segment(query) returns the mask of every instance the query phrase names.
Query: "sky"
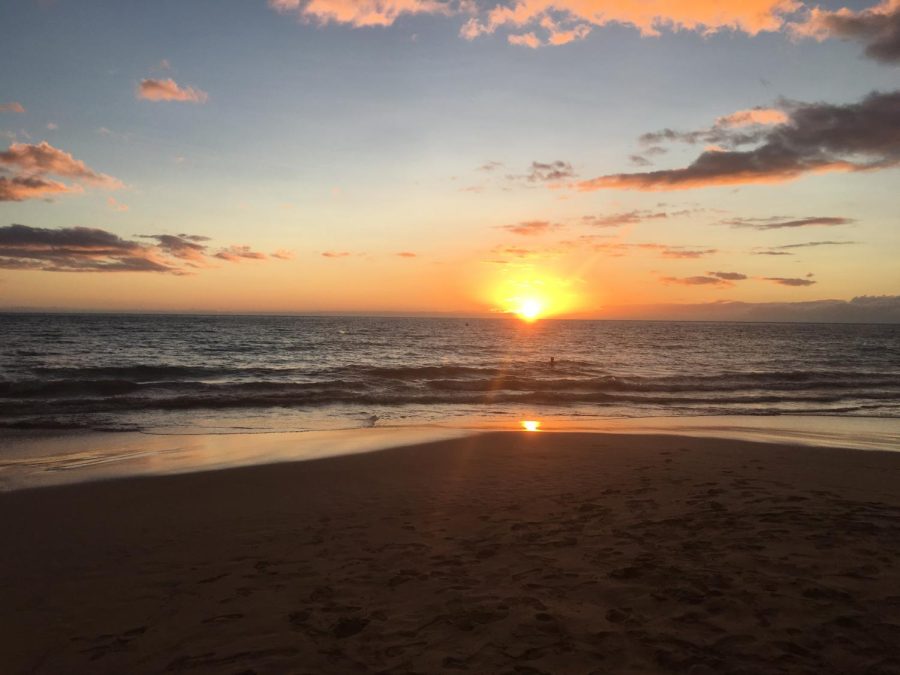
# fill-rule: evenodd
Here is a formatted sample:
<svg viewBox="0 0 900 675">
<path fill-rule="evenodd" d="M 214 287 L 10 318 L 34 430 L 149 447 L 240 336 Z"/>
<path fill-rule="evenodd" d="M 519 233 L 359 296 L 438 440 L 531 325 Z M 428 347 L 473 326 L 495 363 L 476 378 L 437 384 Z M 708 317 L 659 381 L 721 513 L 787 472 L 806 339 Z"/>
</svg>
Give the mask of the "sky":
<svg viewBox="0 0 900 675">
<path fill-rule="evenodd" d="M 900 316 L 900 232 L 896 199 L 900 176 L 900 0 L 849 3 L 790 0 L 181 0 L 6 0 L 0 8 L 0 60 L 0 308 L 132 311 L 491 313 L 535 308 L 541 316 L 733 318 L 746 310 L 801 316 L 811 308 L 846 309 L 857 317 Z"/>
</svg>

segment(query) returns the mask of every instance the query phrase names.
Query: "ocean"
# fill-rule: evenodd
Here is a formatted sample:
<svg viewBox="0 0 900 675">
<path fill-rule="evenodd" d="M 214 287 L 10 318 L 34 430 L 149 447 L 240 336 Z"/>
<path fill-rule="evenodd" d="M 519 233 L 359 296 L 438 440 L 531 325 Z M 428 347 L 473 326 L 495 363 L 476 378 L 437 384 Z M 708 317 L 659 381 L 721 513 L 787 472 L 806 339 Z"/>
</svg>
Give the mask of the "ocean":
<svg viewBox="0 0 900 675">
<path fill-rule="evenodd" d="M 794 324 L 588 321 L 544 320 L 529 324 L 514 319 L 398 318 L 259 316 L 0 314 L 0 428 L 209 433 L 327 430 L 373 425 L 450 424 L 460 420 L 538 418 L 600 419 L 699 416 L 784 415 L 900 418 L 900 325 Z"/>
</svg>

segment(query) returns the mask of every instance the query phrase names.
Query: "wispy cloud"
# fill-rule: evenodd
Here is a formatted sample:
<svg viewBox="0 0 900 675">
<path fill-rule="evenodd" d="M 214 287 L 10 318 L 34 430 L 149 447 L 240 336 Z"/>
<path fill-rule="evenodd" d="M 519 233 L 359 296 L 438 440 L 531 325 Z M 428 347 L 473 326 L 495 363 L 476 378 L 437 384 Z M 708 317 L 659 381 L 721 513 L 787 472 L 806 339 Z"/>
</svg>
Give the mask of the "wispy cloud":
<svg viewBox="0 0 900 675">
<path fill-rule="evenodd" d="M 0 113 L 25 113 L 26 111 L 24 107 L 21 103 L 17 102 L 6 103 L 0 104 Z"/>
<path fill-rule="evenodd" d="M 670 216 L 666 211 L 633 210 L 631 211 L 600 215 L 583 216 L 580 223 L 595 227 L 615 227 L 636 224 L 650 220 L 666 219 Z"/>
<path fill-rule="evenodd" d="M 568 162 L 559 160 L 548 162 L 532 162 L 529 171 L 524 177 L 528 182 L 559 182 L 574 177 L 575 173 L 572 165 Z"/>
<path fill-rule="evenodd" d="M 734 218 L 724 220 L 720 223 L 738 228 L 747 228 L 761 230 L 796 228 L 815 226 L 838 226 L 851 224 L 856 221 L 850 218 L 826 216 L 816 216 L 800 218 L 794 218 L 779 216 L 764 218 Z"/>
<path fill-rule="evenodd" d="M 326 251 L 321 253 L 321 256 L 327 258 L 341 258 L 348 257 L 352 255 L 350 252 L 344 251 Z"/>
<path fill-rule="evenodd" d="M 675 277 L 662 277 L 661 280 L 667 284 L 675 284 L 693 286 L 708 286 L 724 288 L 734 285 L 729 281 L 716 276 L 704 276 Z"/>
<path fill-rule="evenodd" d="M 163 79 L 146 78 L 139 83 L 137 91 L 137 98 L 157 102 L 166 102 L 173 101 L 178 102 L 205 103 L 208 99 L 208 94 L 202 90 L 189 86 L 183 87 L 179 85 L 171 78 Z"/>
<path fill-rule="evenodd" d="M 551 231 L 560 229 L 563 226 L 560 224 L 542 220 L 533 220 L 508 225 L 498 226 L 500 228 L 518 235 L 531 236 L 544 234 Z"/>
<path fill-rule="evenodd" d="M 896 132 L 900 108 L 900 91 L 885 93 L 874 92 L 859 102 L 843 105 L 820 103 L 809 104 L 783 102 L 790 121 L 748 134 L 740 128 L 719 130 L 733 147 L 759 142 L 758 146 L 749 150 L 706 150 L 689 167 L 634 173 L 610 174 L 577 183 L 576 187 L 583 191 L 606 189 L 645 190 L 676 190 L 728 185 L 784 182 L 809 174 L 833 171 L 870 171 L 894 167 L 900 164 L 900 137 Z M 648 140 L 659 142 L 658 133 Z M 672 132 L 674 140 L 681 140 L 676 132 Z"/>
<path fill-rule="evenodd" d="M 763 279 L 780 285 L 794 287 L 805 287 L 813 285 L 817 283 L 815 280 L 808 278 L 796 278 L 774 277 L 763 277 Z"/>
</svg>

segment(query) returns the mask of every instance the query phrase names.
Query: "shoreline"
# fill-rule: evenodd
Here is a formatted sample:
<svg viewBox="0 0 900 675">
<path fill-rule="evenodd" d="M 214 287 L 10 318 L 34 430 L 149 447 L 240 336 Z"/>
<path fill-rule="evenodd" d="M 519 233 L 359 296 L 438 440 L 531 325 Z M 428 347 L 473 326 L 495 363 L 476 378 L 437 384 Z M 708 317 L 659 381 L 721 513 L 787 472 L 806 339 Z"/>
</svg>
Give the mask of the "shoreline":
<svg viewBox="0 0 900 675">
<path fill-rule="evenodd" d="M 0 609 L 0 628 L 9 647 L 0 657 L 5 672 L 408 672 L 521 672 L 712 673 L 751 672 L 886 673 L 900 665 L 900 493 L 900 454 L 666 435 L 572 433 L 487 433 L 370 453 L 175 475 L 137 477 L 0 493 L 0 585 L 6 601 Z"/>
<path fill-rule="evenodd" d="M 460 419 L 444 424 L 387 425 L 342 429 L 215 433 L 164 433 L 137 431 L 12 430 L 0 442 L 0 493 L 40 487 L 143 476 L 204 472 L 245 466 L 302 461 L 376 451 L 495 432 L 522 433 L 522 420 L 510 417 Z M 538 413 L 527 418 L 540 421 L 540 433 L 572 433 L 662 435 L 735 441 L 750 441 L 814 447 L 833 447 L 857 450 L 900 451 L 900 419 L 833 416 L 683 416 L 623 418 L 582 418 Z"/>
</svg>

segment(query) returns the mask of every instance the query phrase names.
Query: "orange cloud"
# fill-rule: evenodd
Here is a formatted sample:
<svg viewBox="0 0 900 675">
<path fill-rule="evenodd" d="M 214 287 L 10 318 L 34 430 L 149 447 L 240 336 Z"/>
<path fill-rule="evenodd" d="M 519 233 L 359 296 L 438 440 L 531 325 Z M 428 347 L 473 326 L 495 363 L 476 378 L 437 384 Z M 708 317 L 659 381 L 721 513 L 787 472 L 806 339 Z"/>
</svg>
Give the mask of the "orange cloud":
<svg viewBox="0 0 900 675">
<path fill-rule="evenodd" d="M 406 251 L 402 251 L 395 254 L 399 257 L 406 258 L 413 258 L 417 257 L 417 254 L 412 252 Z"/>
<path fill-rule="evenodd" d="M 27 199 L 40 198 L 55 194 L 81 192 L 84 184 L 107 189 L 117 189 L 122 187 L 122 182 L 111 176 L 94 171 L 83 162 L 74 158 L 71 154 L 56 148 L 45 141 L 38 144 L 12 143 L 6 151 L 0 152 L 0 201 L 22 201 Z M 73 184 L 68 184 L 49 178 L 50 175 L 60 176 L 72 180 Z"/>
<path fill-rule="evenodd" d="M 738 111 L 718 118 L 714 125 L 718 127 L 740 127 L 752 125 L 768 125 L 781 124 L 786 122 L 790 119 L 785 112 L 779 109 L 758 107 L 756 108 Z"/>
<path fill-rule="evenodd" d="M 25 109 L 21 103 L 15 102 L 10 102 L 12 103 L 0 104 L 0 113 L 8 112 L 15 113 L 24 113 Z"/>
<path fill-rule="evenodd" d="M 293 259 L 294 255 L 292 251 L 284 249 L 280 249 L 272 253 L 271 252 L 271 257 L 280 260 L 289 260 Z"/>
<path fill-rule="evenodd" d="M 321 252 L 321 256 L 327 258 L 341 258 L 350 256 L 351 254 L 350 252 L 342 251 L 326 251 L 322 253 Z"/>
<path fill-rule="evenodd" d="M 487 12 L 479 12 L 462 27 L 461 36 L 471 40 L 481 35 L 491 34 L 503 27 L 521 30 L 540 28 L 548 35 L 543 42 L 535 34 L 523 33 L 511 36 L 510 42 L 535 46 L 535 40 L 542 44 L 562 44 L 585 37 L 592 28 L 614 23 L 633 26 L 646 36 L 657 36 L 663 29 L 700 31 L 706 34 L 725 29 L 740 31 L 753 35 L 763 31 L 777 31 L 785 24 L 785 16 L 799 9 L 802 5 L 795 0 L 520 0 L 508 5 L 497 4 Z"/>
<path fill-rule="evenodd" d="M 313 20 L 323 23 L 343 23 L 356 27 L 379 26 L 390 26 L 401 14 L 434 13 L 446 14 L 451 10 L 446 3 L 427 0 L 269 0 L 269 6 L 278 11 L 295 13 L 304 20 Z"/>
<path fill-rule="evenodd" d="M 205 103 L 208 98 L 208 94 L 202 90 L 191 87 L 181 87 L 172 79 L 155 79 L 149 78 L 141 81 L 138 87 L 137 98 L 152 101 L 173 101 L 199 103 Z"/>
</svg>

